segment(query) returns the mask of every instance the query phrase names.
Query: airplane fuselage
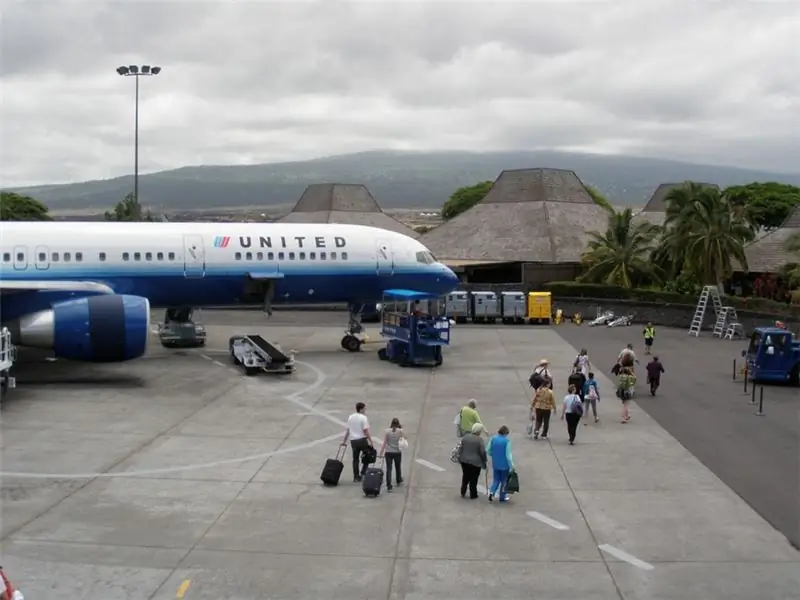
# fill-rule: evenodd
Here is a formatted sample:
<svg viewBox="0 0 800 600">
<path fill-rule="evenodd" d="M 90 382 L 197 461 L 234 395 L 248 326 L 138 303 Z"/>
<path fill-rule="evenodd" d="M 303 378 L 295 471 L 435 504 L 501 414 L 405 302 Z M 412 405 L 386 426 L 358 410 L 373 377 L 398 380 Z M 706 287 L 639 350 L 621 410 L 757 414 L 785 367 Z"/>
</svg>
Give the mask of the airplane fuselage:
<svg viewBox="0 0 800 600">
<path fill-rule="evenodd" d="M 268 289 L 273 303 L 377 302 L 386 288 L 406 288 L 443 295 L 456 287 L 458 278 L 445 266 L 437 262 L 421 243 L 404 235 L 380 229 L 350 225 L 324 224 L 140 223 L 73 223 L 7 222 L 0 225 L 0 279 L 12 287 L 17 282 L 36 282 L 42 286 L 38 291 L 5 289 L 0 304 L 3 322 L 50 307 L 53 303 L 94 294 L 90 290 L 47 290 L 47 282 L 70 281 L 94 282 L 110 287 L 113 293 L 146 297 L 152 307 L 194 307 L 263 304 Z"/>
</svg>

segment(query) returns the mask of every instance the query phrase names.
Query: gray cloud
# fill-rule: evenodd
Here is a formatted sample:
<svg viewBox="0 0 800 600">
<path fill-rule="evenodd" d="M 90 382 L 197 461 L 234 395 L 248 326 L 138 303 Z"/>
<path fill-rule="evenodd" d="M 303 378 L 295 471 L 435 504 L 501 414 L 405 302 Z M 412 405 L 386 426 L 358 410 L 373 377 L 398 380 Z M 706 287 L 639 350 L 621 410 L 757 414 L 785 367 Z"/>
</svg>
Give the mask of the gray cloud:
<svg viewBox="0 0 800 600">
<path fill-rule="evenodd" d="M 133 82 L 113 72 L 119 64 L 160 64 L 163 74 L 141 81 L 141 168 L 144 172 L 195 164 L 240 164 L 297 159 L 375 148 L 422 149 L 477 149 L 544 148 L 633 153 L 724 164 L 800 171 L 800 51 L 795 41 L 800 34 L 800 14 L 792 2 L 755 3 L 736 0 L 723 4 L 662 2 L 622 3 L 447 3 L 234 2 L 6 1 L 0 26 L 1 144 L 2 184 L 15 185 L 107 178 L 131 172 L 133 131 Z"/>
</svg>

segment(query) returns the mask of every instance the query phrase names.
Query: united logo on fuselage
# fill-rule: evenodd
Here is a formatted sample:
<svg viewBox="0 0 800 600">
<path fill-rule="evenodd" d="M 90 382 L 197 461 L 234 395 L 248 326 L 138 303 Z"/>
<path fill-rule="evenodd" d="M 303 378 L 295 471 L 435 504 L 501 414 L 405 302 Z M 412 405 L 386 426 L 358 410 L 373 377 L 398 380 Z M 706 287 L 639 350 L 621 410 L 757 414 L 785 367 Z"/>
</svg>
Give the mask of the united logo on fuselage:
<svg viewBox="0 0 800 600">
<path fill-rule="evenodd" d="M 239 236 L 239 246 L 242 248 L 250 248 L 254 246 L 262 248 L 276 248 L 283 249 L 287 248 L 310 249 L 343 248 L 348 244 L 344 237 L 335 236 L 332 240 L 321 236 L 292 236 L 288 237 L 284 236 L 277 237 L 261 236 L 255 238 L 248 236 Z M 227 245 L 229 238 L 223 238 L 226 240 L 225 245 Z"/>
<path fill-rule="evenodd" d="M 216 236 L 213 241 L 213 247 L 218 248 L 224 248 L 228 247 L 229 243 L 230 243 L 231 237 L 227 236 Z"/>
</svg>

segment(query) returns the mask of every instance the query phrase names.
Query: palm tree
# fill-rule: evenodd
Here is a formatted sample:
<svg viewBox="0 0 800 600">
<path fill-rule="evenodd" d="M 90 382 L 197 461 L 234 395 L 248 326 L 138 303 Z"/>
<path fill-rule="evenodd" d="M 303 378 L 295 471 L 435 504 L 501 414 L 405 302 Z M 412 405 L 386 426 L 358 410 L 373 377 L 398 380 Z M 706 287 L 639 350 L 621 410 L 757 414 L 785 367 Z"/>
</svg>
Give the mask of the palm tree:
<svg viewBox="0 0 800 600">
<path fill-rule="evenodd" d="M 588 282 L 621 286 L 630 289 L 635 283 L 648 279 L 659 279 L 659 273 L 649 260 L 660 228 L 647 222 L 634 223 L 634 214 L 629 207 L 620 213 L 612 209 L 608 219 L 608 227 L 605 233 L 589 232 L 590 240 L 581 260 L 586 270 L 580 280 Z"/>
<path fill-rule="evenodd" d="M 681 273 L 691 273 L 701 284 L 715 284 L 732 273 L 732 258 L 747 269 L 744 245 L 755 238 L 755 229 L 745 214 L 733 210 L 726 198 L 719 189 L 688 182 L 685 186 L 671 190 L 666 199 L 667 206 L 664 235 L 660 252 L 662 257 L 666 255 L 671 263 L 670 276 L 674 277 Z"/>
</svg>

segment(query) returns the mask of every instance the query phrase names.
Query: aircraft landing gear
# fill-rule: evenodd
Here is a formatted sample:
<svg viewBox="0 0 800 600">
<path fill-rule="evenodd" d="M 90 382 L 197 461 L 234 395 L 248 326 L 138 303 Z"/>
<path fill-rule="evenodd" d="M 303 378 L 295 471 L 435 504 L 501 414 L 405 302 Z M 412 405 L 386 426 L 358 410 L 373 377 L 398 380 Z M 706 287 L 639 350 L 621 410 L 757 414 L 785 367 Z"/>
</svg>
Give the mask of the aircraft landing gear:
<svg viewBox="0 0 800 600">
<path fill-rule="evenodd" d="M 162 346 L 169 348 L 193 348 L 206 346 L 206 331 L 203 325 L 195 323 L 192 319 L 194 312 L 193 308 L 185 308 L 170 309 L 166 310 L 164 323 L 159 325 L 159 336 Z"/>
<path fill-rule="evenodd" d="M 361 315 L 364 308 L 364 304 L 350 303 L 348 305 L 349 321 L 348 328 L 345 335 L 341 341 L 341 347 L 350 352 L 359 352 L 364 340 L 360 337 L 364 329 L 361 323 Z"/>
</svg>

